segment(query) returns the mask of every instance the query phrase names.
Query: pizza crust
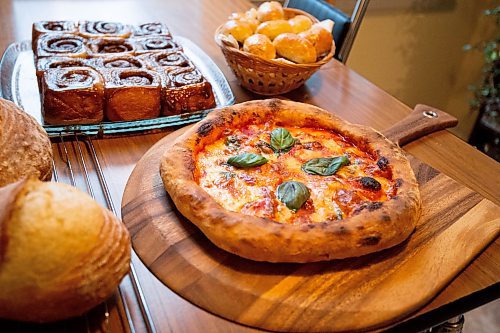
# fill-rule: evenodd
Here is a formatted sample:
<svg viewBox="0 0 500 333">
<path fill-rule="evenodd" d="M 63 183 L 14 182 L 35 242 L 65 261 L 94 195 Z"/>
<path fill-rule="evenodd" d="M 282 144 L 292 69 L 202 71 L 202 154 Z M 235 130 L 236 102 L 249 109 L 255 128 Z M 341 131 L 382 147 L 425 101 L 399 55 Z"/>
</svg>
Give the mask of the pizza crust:
<svg viewBox="0 0 500 333">
<path fill-rule="evenodd" d="M 216 110 L 177 139 L 172 146 L 162 157 L 160 172 L 165 188 L 179 211 L 193 223 L 217 246 L 227 251 L 252 260 L 274 262 L 311 262 L 360 256 L 391 247 L 402 242 L 411 234 L 420 215 L 421 201 L 416 178 L 402 150 L 378 132 L 370 128 L 351 124 L 320 108 L 306 104 L 275 99 L 252 101 Z M 195 162 L 194 157 L 206 145 L 220 138 L 226 128 L 237 128 L 249 123 L 265 122 L 275 118 L 277 126 L 289 126 L 312 127 L 334 130 L 356 142 L 362 149 L 376 152 L 378 156 L 387 158 L 392 169 L 393 178 L 398 185 L 397 195 L 385 202 L 367 206 L 360 212 L 339 222 L 332 221 L 308 224 L 286 224 L 267 219 L 226 210 L 198 185 L 194 179 Z"/>
</svg>

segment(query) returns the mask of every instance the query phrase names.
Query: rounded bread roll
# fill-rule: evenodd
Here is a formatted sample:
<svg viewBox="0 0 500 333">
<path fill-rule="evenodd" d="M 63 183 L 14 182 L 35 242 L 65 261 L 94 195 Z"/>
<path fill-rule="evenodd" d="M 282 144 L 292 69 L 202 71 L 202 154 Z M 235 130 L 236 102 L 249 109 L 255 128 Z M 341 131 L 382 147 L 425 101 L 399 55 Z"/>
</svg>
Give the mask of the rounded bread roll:
<svg viewBox="0 0 500 333">
<path fill-rule="evenodd" d="M 229 20 L 239 21 L 243 21 L 249 23 L 252 29 L 252 31 L 256 31 L 255 30 L 260 23 L 257 19 L 250 16 L 245 13 L 233 13 L 229 18 Z"/>
<path fill-rule="evenodd" d="M 311 28 L 312 24 L 313 24 L 310 18 L 304 15 L 298 15 L 288 20 L 291 26 L 292 30 L 291 32 L 298 34 L 299 33 L 307 30 Z"/>
<path fill-rule="evenodd" d="M 273 40 L 279 35 L 285 33 L 292 32 L 292 28 L 289 22 L 285 20 L 272 20 L 274 21 L 269 21 L 261 23 L 256 29 L 256 33 L 266 35 L 269 39 Z"/>
<path fill-rule="evenodd" d="M 320 56 L 325 54 L 329 52 L 333 46 L 333 38 L 331 33 L 322 27 L 315 25 L 310 29 L 299 34 L 299 36 L 303 37 L 310 41 L 314 46 L 316 50 L 317 55 Z"/>
<path fill-rule="evenodd" d="M 306 39 L 296 34 L 290 33 L 286 33 L 280 35 L 274 39 L 273 43 L 276 49 L 277 54 L 289 60 L 302 64 L 307 63 L 311 63 L 315 62 L 317 57 L 315 47 Z"/>
<path fill-rule="evenodd" d="M 268 59 L 268 60 L 276 58 L 276 51 L 274 46 L 270 39 L 266 35 L 260 34 L 254 34 L 245 40 L 243 47 L 243 51 L 251 53 L 261 58 Z"/>
<path fill-rule="evenodd" d="M 257 19 L 262 22 L 273 20 L 285 19 L 284 18 L 284 11 L 282 6 L 279 2 L 275 1 L 270 1 L 272 2 L 265 2 L 260 5 L 257 11 Z"/>
<path fill-rule="evenodd" d="M 33 117 L 29 115 L 12 102 L 0 98 L 0 187 L 16 181 L 28 176 L 35 176 L 41 180 L 50 180 L 52 173 L 52 149 L 50 141 L 45 131 L 36 121 Z"/>
<path fill-rule="evenodd" d="M 36 322 L 50 322 L 80 315 L 107 299 L 115 290 L 120 281 L 129 269 L 131 247 L 128 232 L 122 223 L 109 211 L 100 206 L 86 194 L 68 185 L 51 182 L 42 182 L 34 178 L 14 183 L 0 189 L 0 317 L 8 319 Z"/>
<path fill-rule="evenodd" d="M 238 42 L 243 43 L 245 39 L 253 34 L 253 30 L 251 24 L 245 21 L 239 20 L 229 20 L 222 26 L 221 32 L 226 35 L 232 35 Z"/>
</svg>

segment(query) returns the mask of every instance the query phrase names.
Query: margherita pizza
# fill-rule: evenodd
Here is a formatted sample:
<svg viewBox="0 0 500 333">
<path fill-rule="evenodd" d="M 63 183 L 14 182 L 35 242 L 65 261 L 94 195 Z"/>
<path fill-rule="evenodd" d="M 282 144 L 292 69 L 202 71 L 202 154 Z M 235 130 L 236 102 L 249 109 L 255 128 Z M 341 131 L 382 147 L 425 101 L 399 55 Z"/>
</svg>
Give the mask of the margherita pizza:
<svg viewBox="0 0 500 333">
<path fill-rule="evenodd" d="M 198 227 L 214 244 L 223 249 L 249 259 L 273 262 L 309 262 L 358 256 L 391 247 L 405 240 L 413 230 L 420 215 L 421 200 L 415 176 L 401 149 L 373 129 L 349 123 L 320 108 L 300 103 L 272 99 L 244 103 L 215 111 L 176 140 L 172 147 L 163 156 L 160 170 L 165 187 L 179 211 Z"/>
</svg>

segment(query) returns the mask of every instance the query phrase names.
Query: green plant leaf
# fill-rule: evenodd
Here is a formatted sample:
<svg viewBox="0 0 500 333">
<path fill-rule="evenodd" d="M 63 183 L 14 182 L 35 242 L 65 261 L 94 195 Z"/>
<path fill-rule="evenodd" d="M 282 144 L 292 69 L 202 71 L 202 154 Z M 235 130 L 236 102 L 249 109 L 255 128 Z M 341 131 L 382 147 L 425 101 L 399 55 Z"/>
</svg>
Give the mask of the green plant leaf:
<svg viewBox="0 0 500 333">
<path fill-rule="evenodd" d="M 326 176 L 330 176 L 334 174 L 343 166 L 349 165 L 350 163 L 349 159 L 345 156 L 338 156 L 340 157 L 324 158 L 315 158 L 308 161 L 302 165 L 302 170 L 309 174 L 316 175 Z"/>
<path fill-rule="evenodd" d="M 268 159 L 260 155 L 255 154 L 251 153 L 244 153 L 239 155 L 231 157 L 227 160 L 227 163 L 235 167 L 240 168 L 249 168 L 259 166 L 264 164 L 268 162 Z"/>
<path fill-rule="evenodd" d="M 278 153 L 289 151 L 292 148 L 296 141 L 292 136 L 289 131 L 284 128 L 275 128 L 271 133 L 270 144 L 274 151 Z"/>
<path fill-rule="evenodd" d="M 295 212 L 302 207 L 302 205 L 310 198 L 310 193 L 307 187 L 303 183 L 295 181 L 287 181 L 279 185 L 277 189 L 277 198 L 286 205 L 286 207 Z"/>
</svg>

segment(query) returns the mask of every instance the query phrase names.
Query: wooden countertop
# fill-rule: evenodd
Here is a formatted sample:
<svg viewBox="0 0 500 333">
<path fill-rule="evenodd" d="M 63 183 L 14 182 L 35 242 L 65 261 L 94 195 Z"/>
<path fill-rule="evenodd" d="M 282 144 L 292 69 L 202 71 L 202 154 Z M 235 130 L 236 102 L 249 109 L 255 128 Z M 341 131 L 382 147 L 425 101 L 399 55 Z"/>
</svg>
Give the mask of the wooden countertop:
<svg viewBox="0 0 500 333">
<path fill-rule="evenodd" d="M 135 23 L 153 21 L 166 22 L 173 34 L 189 38 L 204 50 L 223 71 L 231 85 L 237 102 L 261 98 L 241 89 L 212 38 L 214 30 L 232 12 L 245 10 L 252 5 L 246 0 L 190 1 L 161 0 L 87 1 L 37 0 L 14 1 L 6 0 L 0 3 L 0 49 L 2 53 L 10 43 L 31 38 L 31 22 L 42 20 L 66 20 L 97 19 Z M 286 95 L 290 99 L 314 104 L 331 111 L 351 122 L 368 125 L 378 130 L 386 129 L 407 115 L 413 106 L 407 106 L 374 85 L 352 70 L 336 61 L 332 61 L 311 78 L 304 87 Z M 441 131 L 405 146 L 404 150 L 496 203 L 500 205 L 500 164 L 470 146 L 447 131 Z M 488 248 L 427 306 L 416 314 L 414 319 L 395 330 L 408 332 L 424 328 L 499 297 L 500 263 L 500 243 L 497 238 Z M 239 332 L 256 330 L 226 320 L 211 314 L 195 306 L 173 293 L 153 276 L 135 257 L 133 262 L 152 321 L 157 332 Z M 109 331 L 113 332 L 128 331 L 147 332 L 147 322 L 140 310 L 137 297 L 130 279 L 126 277 L 120 288 L 124 301 L 111 302 L 110 316 L 107 321 L 101 314 L 104 308 L 98 307 L 85 317 L 47 326 L 26 325 L 10 322 L 0 322 L 0 326 L 16 328 L 17 331 Z M 167 130 L 160 133 L 94 141 L 117 212 L 126 182 L 136 163 L 151 146 L 171 131 Z M 124 319 L 125 307 L 129 310 L 134 328 L 130 329 Z"/>
</svg>

